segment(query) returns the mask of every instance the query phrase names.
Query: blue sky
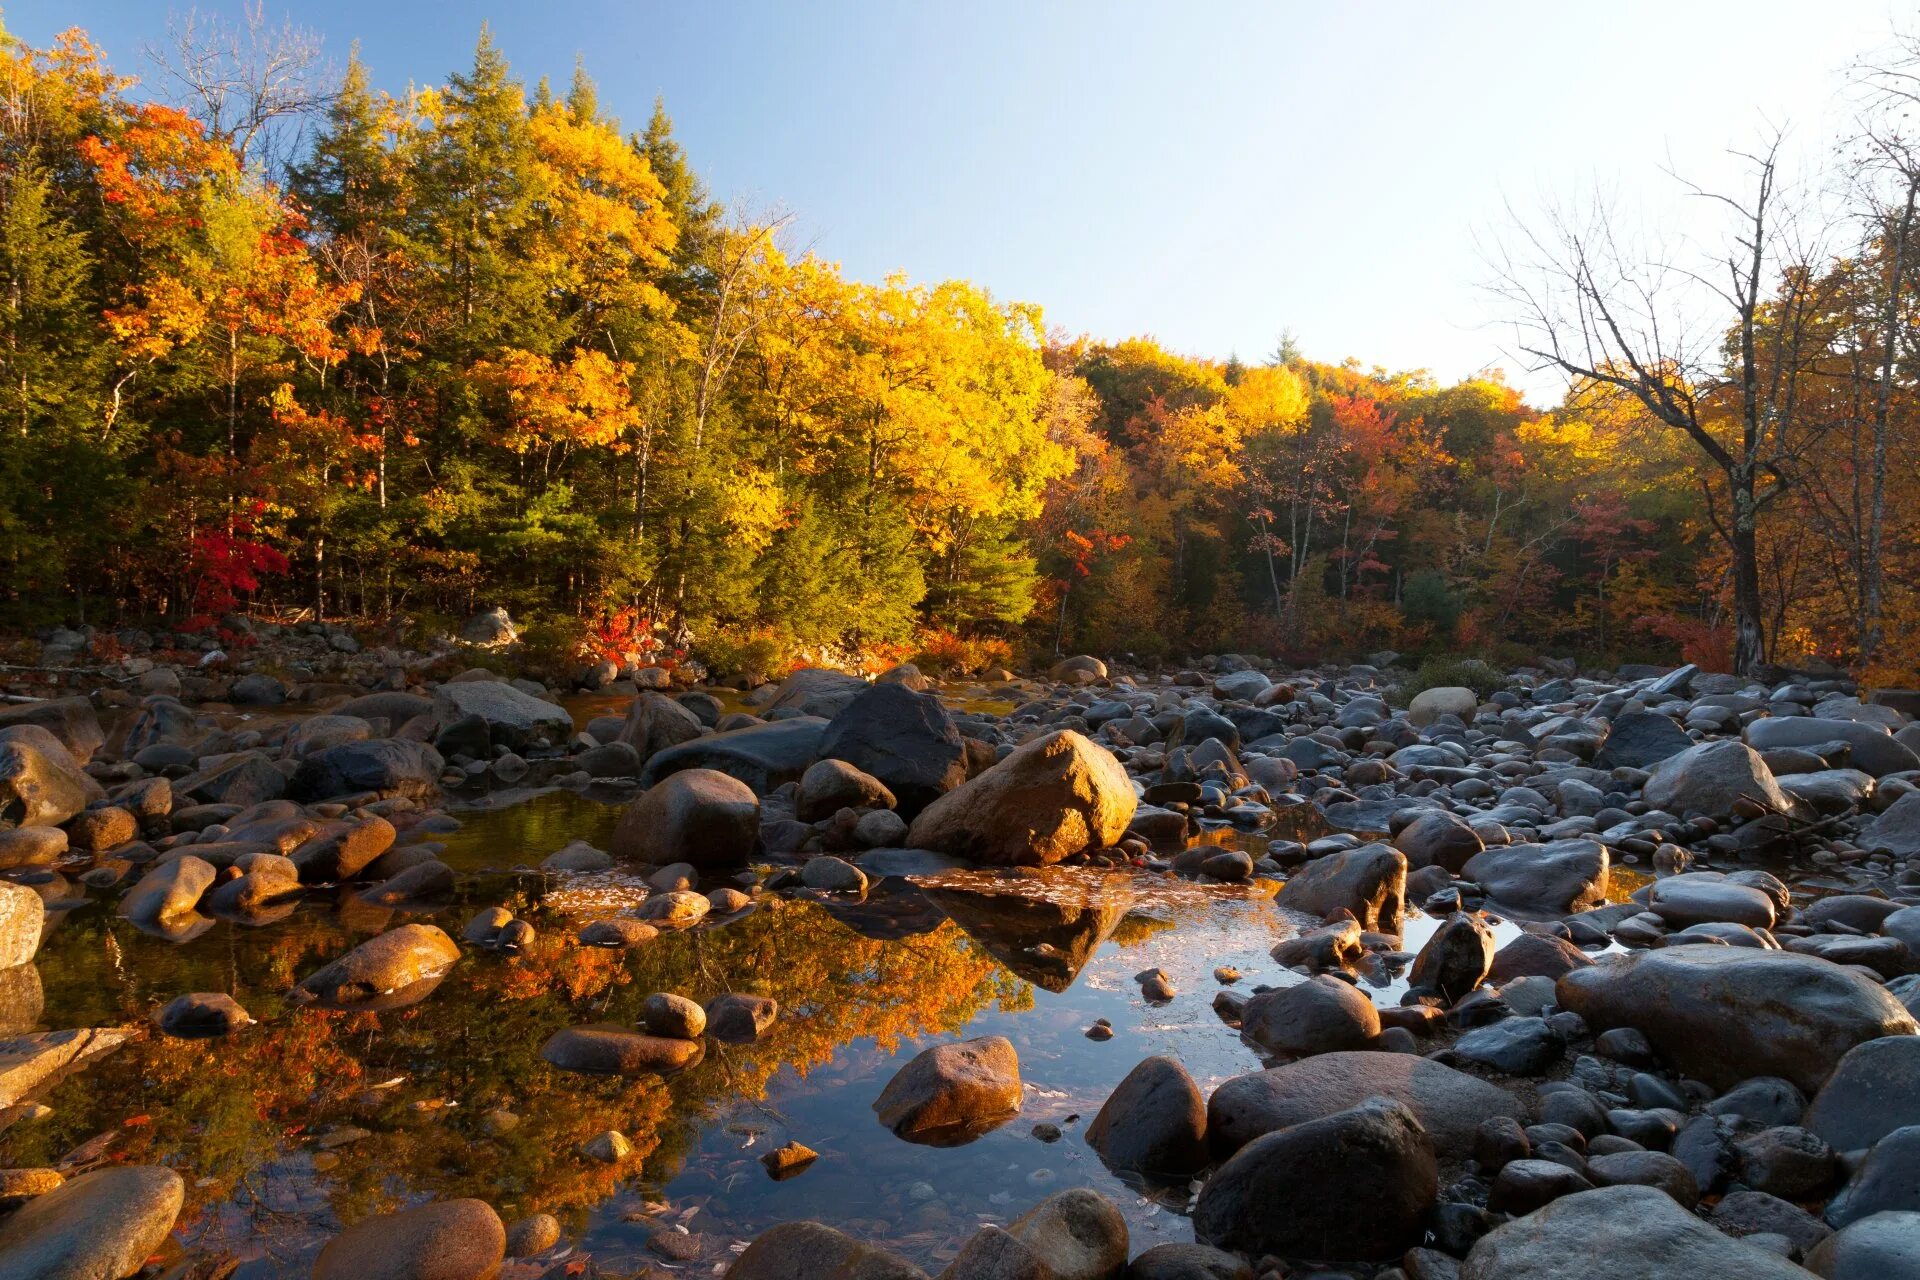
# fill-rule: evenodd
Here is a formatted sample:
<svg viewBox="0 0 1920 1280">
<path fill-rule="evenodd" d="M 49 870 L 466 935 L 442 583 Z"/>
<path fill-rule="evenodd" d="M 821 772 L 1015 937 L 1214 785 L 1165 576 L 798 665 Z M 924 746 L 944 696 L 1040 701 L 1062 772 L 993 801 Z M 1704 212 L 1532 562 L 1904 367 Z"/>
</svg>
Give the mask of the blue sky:
<svg viewBox="0 0 1920 1280">
<path fill-rule="evenodd" d="M 341 61 L 354 40 L 382 88 L 439 82 L 467 61 L 484 18 L 521 76 L 566 82 L 578 54 L 599 83 L 605 107 L 636 128 L 662 93 L 696 165 L 723 200 L 793 212 L 798 239 L 865 279 L 899 269 L 916 278 L 970 277 L 1004 297 L 1042 303 L 1052 325 L 1104 338 L 1151 333 L 1180 351 L 1259 358 L 1290 328 L 1308 355 L 1462 376 L 1505 359 L 1482 245 L 1505 225 L 1507 204 L 1526 210 L 1600 185 L 1663 226 L 1712 233 L 1660 169 L 1668 163 L 1710 185 L 1733 180 L 1727 145 L 1750 142 L 1769 120 L 1789 123 L 1802 154 L 1815 159 L 1844 121 L 1840 74 L 1856 55 L 1882 45 L 1897 13 L 1885 0 L 1614 0 L 1606 5 L 1518 3 L 1134 3 L 1129 0 L 746 3 L 268 0 L 268 12 L 319 31 Z M 36 44 L 67 24 L 87 27 L 123 70 L 140 71 L 140 48 L 165 34 L 166 0 L 15 0 L 4 9 L 8 28 Z M 202 0 L 201 12 L 235 15 L 238 0 Z M 1552 379 L 1516 378 L 1547 399 Z"/>
</svg>

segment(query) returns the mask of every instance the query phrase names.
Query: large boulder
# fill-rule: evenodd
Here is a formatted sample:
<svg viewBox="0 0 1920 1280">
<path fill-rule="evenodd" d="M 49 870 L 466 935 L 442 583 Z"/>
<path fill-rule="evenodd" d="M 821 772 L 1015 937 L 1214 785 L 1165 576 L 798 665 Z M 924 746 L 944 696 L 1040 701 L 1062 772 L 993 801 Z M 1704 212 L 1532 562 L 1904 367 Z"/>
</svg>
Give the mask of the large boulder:
<svg viewBox="0 0 1920 1280">
<path fill-rule="evenodd" d="M 465 643 L 486 647 L 500 647 L 513 644 L 517 639 L 517 633 L 506 608 L 495 606 L 473 615 L 462 627 L 458 638 Z"/>
<path fill-rule="evenodd" d="M 705 730 L 699 719 L 683 704 L 658 692 L 646 691 L 639 694 L 629 706 L 616 740 L 632 747 L 643 764 L 662 751 L 702 736 Z"/>
<path fill-rule="evenodd" d="M 1053 1194 L 1008 1226 L 1007 1231 L 1031 1250 L 1045 1265 L 1047 1274 L 1058 1280 L 1112 1280 L 1126 1263 L 1129 1247 L 1129 1234 L 1125 1219 L 1106 1198 L 1090 1188 L 1076 1187 Z"/>
<path fill-rule="evenodd" d="M 505 1257 L 506 1228 L 490 1205 L 475 1198 L 432 1202 L 398 1212 L 367 1217 L 340 1233 L 322 1249 L 312 1271 L 313 1280 L 492 1280 Z"/>
<path fill-rule="evenodd" d="M 1684 1209 L 1667 1193 L 1648 1186 L 1620 1185 L 1570 1194 L 1493 1230 L 1474 1245 L 1460 1269 L 1461 1280 L 1679 1280 L 1683 1277 L 1737 1277 L 1741 1280 L 1808 1280 L 1808 1273 L 1779 1256 L 1721 1232 Z"/>
<path fill-rule="evenodd" d="M 1289 878 L 1274 899 L 1277 905 L 1321 919 L 1343 910 L 1351 911 L 1363 929 L 1398 934 L 1404 922 L 1407 860 L 1403 852 L 1383 844 L 1370 844 L 1316 858 Z"/>
<path fill-rule="evenodd" d="M 1897 856 L 1912 857 L 1920 854 L 1920 791 L 1912 791 L 1900 796 L 1893 804 L 1879 814 L 1862 832 L 1858 841 L 1861 847 L 1873 850 L 1884 850 Z"/>
<path fill-rule="evenodd" d="M 954 790 L 945 793 L 918 816 L 910 828 L 907 844 L 995 865 L 1047 865 L 1084 850 L 1112 845 L 1124 834 L 1136 808 L 1136 796 L 1127 773 L 1110 752 L 1073 730 L 1057 730 L 1017 748 L 1006 758 Z"/>
<path fill-rule="evenodd" d="M 677 772 L 689 769 L 710 769 L 734 777 L 762 796 L 789 782 L 797 782 L 819 757 L 819 743 L 827 723 L 824 719 L 803 716 L 706 735 L 657 752 L 646 764 L 639 780 L 648 787 Z"/>
<path fill-rule="evenodd" d="M 1242 1034 L 1269 1054 L 1300 1059 L 1322 1053 L 1369 1048 L 1382 1029 L 1378 1013 L 1370 999 L 1349 983 L 1325 974 L 1304 981 L 1262 992 L 1249 999 L 1242 1012 Z"/>
<path fill-rule="evenodd" d="M 1436 865 L 1443 866 L 1456 876 L 1469 860 L 1485 848 L 1481 838 L 1465 820 L 1450 812 L 1436 809 L 1421 813 L 1393 836 L 1392 844 L 1406 855 L 1409 871 Z"/>
<path fill-rule="evenodd" d="M 194 773 L 173 783 L 173 793 L 207 804 L 230 804 L 248 807 L 282 797 L 288 789 L 288 775 L 261 751 L 249 750 L 205 758 Z"/>
<path fill-rule="evenodd" d="M 29 887 L 0 880 L 0 971 L 10 970 L 33 959 L 41 940 L 45 919 L 45 901 Z"/>
<path fill-rule="evenodd" d="M 909 821 L 934 801 L 967 781 L 966 754 L 962 738 L 942 702 L 934 695 L 914 692 L 903 684 L 887 682 L 865 689 L 832 718 L 818 746 L 821 757 L 844 761 L 883 782 L 896 798 L 898 812 Z"/>
<path fill-rule="evenodd" d="M 1743 731 L 1746 742 L 1758 750 L 1793 747 L 1811 747 L 1842 740 L 1851 747 L 1850 760 L 1853 766 L 1876 777 L 1891 773 L 1920 769 L 1920 756 L 1890 735 L 1884 727 L 1856 721 L 1803 716 L 1758 718 Z"/>
<path fill-rule="evenodd" d="M 1419 1242 L 1438 1191 L 1438 1169 L 1432 1145 L 1412 1111 L 1386 1099 L 1372 1099 L 1358 1107 L 1266 1134 L 1242 1147 L 1208 1178 L 1194 1201 L 1194 1232 L 1203 1242 L 1253 1255 L 1370 1260 L 1394 1258 Z"/>
<path fill-rule="evenodd" d="M 796 711 L 805 716 L 831 720 L 871 686 L 860 677 L 828 669 L 805 668 L 795 672 L 782 682 L 776 694 L 765 708 L 763 714 L 779 710 Z"/>
<path fill-rule="evenodd" d="M 302 760 L 288 784 L 286 793 L 295 800 L 310 802 L 365 792 L 418 799 L 436 794 L 444 761 L 438 752 L 428 743 L 398 738 L 383 738 L 366 741 L 345 743 L 321 749 Z"/>
<path fill-rule="evenodd" d="M 1525 1106 L 1510 1092 L 1452 1067 L 1416 1055 L 1367 1051 L 1331 1052 L 1259 1072 L 1233 1077 L 1219 1086 L 1208 1101 L 1207 1142 L 1216 1158 L 1224 1158 L 1259 1136 L 1356 1107 L 1371 1097 L 1387 1097 L 1407 1107 L 1418 1118 L 1439 1155 L 1457 1159 L 1471 1156 L 1479 1124 L 1489 1117 L 1508 1117 L 1525 1124 L 1530 1118 Z"/>
<path fill-rule="evenodd" d="M 431 698 L 399 691 L 386 691 L 363 695 L 350 700 L 333 709 L 334 714 L 362 719 L 372 723 L 385 720 L 388 734 L 398 731 L 401 727 L 417 717 L 432 712 L 433 704 Z"/>
<path fill-rule="evenodd" d="M 458 948 L 449 936 L 434 925 L 404 924 L 372 938 L 302 980 L 289 995 L 292 1002 L 316 1004 L 323 1008 L 359 1011 L 378 1011 L 403 1007 L 417 1002 L 436 988 L 459 958 Z"/>
<path fill-rule="evenodd" d="M 1732 740 L 1716 740 L 1695 745 L 1653 765 L 1641 794 L 1648 805 L 1677 815 L 1700 814 L 1719 818 L 1731 814 L 1737 801 L 1750 800 L 1778 813 L 1793 810 L 1794 802 L 1780 787 L 1760 754 L 1746 743 Z"/>
<path fill-rule="evenodd" d="M 699 868 L 728 868 L 742 866 L 753 853 L 759 837 L 760 805 L 751 788 L 733 777 L 711 769 L 692 769 L 673 774 L 651 787 L 626 807 L 614 832 L 608 851 L 616 858 L 635 863 L 662 865 L 684 862 Z"/>
<path fill-rule="evenodd" d="M 1629 1026 L 1645 1034 L 1667 1064 L 1721 1089 L 1757 1076 L 1780 1076 L 1808 1093 L 1818 1090 L 1853 1046 L 1884 1036 L 1915 1034 L 1915 1020 L 1884 988 L 1855 970 L 1813 956 L 1777 950 L 1692 944 L 1641 952 L 1568 972 L 1557 981 L 1558 1004 L 1580 1015 L 1595 1032 Z"/>
<path fill-rule="evenodd" d="M 119 1280 L 140 1270 L 167 1240 L 184 1202 L 184 1182 L 175 1171 L 150 1164 L 101 1168 L 75 1177 L 28 1202 L 0 1224 L 0 1276 L 8 1280 Z"/>
<path fill-rule="evenodd" d="M 50 731 L 36 724 L 19 724 L 0 729 L 0 827 L 59 826 L 84 810 L 91 801 L 105 798 L 102 787 L 84 771 L 65 747 Z"/>
<path fill-rule="evenodd" d="M 1594 758 L 1595 767 L 1603 769 L 1626 767 L 1645 769 L 1691 748 L 1695 744 L 1683 728 L 1669 716 L 1655 711 L 1622 712 L 1613 719 L 1605 742 Z"/>
<path fill-rule="evenodd" d="M 56 739 L 77 764 L 85 765 L 100 750 L 106 739 L 91 702 L 86 697 L 68 697 L 9 707 L 0 710 L 0 729 L 21 725 L 33 725 L 45 730 Z"/>
<path fill-rule="evenodd" d="M 565 709 L 497 680 L 445 682 L 433 694 L 435 719 L 442 730 L 470 716 L 477 716 L 486 724 L 491 743 L 520 753 L 541 740 L 554 745 L 566 742 L 573 732 L 572 717 Z"/>
<path fill-rule="evenodd" d="M 927 1280 L 926 1273 L 894 1255 L 814 1221 L 794 1221 L 772 1227 L 756 1238 L 725 1273 L 725 1280 Z"/>
<path fill-rule="evenodd" d="M 1814 1274 L 1829 1280 L 1920 1280 L 1920 1211 L 1885 1211 L 1859 1219 L 1817 1244 L 1806 1256 L 1806 1267 Z"/>
<path fill-rule="evenodd" d="M 1456 686 L 1441 686 L 1424 690 L 1414 696 L 1409 703 L 1407 720 L 1416 727 L 1430 725 L 1442 715 L 1452 715 L 1469 724 L 1475 717 L 1479 701 L 1478 696 L 1472 689 Z"/>
<path fill-rule="evenodd" d="M 1107 1099 L 1086 1132 L 1086 1139 L 1108 1167 L 1165 1180 L 1183 1178 L 1203 1169 L 1209 1161 L 1205 1135 L 1207 1106 L 1192 1078 L 1175 1059 L 1154 1055 L 1136 1065 Z"/>
<path fill-rule="evenodd" d="M 1598 907 L 1605 902 L 1611 864 L 1607 847 L 1593 840 L 1573 838 L 1543 844 L 1527 843 L 1491 847 L 1469 860 L 1461 874 L 1481 887 L 1488 896 L 1511 911 L 1532 914 L 1559 915 Z"/>
<path fill-rule="evenodd" d="M 165 929 L 169 923 L 193 916 L 206 892 L 214 883 L 218 874 L 216 867 L 199 857 L 183 854 L 160 862 L 147 872 L 121 901 L 120 916 L 144 927 Z"/>
<path fill-rule="evenodd" d="M 1865 1042 L 1848 1051 L 1812 1103 L 1805 1126 L 1840 1152 L 1868 1148 L 1897 1128 L 1920 1125 L 1920 1036 L 1890 1036 Z"/>
<path fill-rule="evenodd" d="M 1009 1041 L 997 1035 L 944 1044 L 923 1051 L 895 1074 L 872 1105 L 882 1124 L 902 1138 L 925 1145 L 949 1146 L 967 1143 L 1005 1122 L 1020 1109 L 1023 1095 L 1017 1055 Z"/>
</svg>

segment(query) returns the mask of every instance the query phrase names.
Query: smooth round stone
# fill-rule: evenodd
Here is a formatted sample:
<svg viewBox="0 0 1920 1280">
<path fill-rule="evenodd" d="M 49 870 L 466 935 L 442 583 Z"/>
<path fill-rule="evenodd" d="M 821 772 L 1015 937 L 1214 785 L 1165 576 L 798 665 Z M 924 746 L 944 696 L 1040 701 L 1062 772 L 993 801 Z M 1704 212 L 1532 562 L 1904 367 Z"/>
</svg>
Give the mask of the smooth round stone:
<svg viewBox="0 0 1920 1280">
<path fill-rule="evenodd" d="M 162 1008 L 156 1016 L 157 1024 L 165 1034 L 179 1038 L 211 1038 L 226 1035 L 252 1025 L 254 1021 L 244 1008 L 230 996 L 223 993 L 191 993 L 177 997 Z"/>
<path fill-rule="evenodd" d="M 706 1011 L 696 1002 L 681 995 L 669 993 L 654 993 L 647 998 L 643 1006 L 643 1021 L 648 1032 L 653 1035 L 684 1040 L 697 1040 L 704 1033 L 707 1023 Z"/>
<path fill-rule="evenodd" d="M 117 1280 L 138 1271 L 166 1240 L 183 1205 L 184 1183 L 176 1172 L 155 1166 L 120 1166 L 88 1172 L 31 1200 L 0 1225 L 0 1275 L 38 1280 Z"/>
<path fill-rule="evenodd" d="M 654 925 L 628 917 L 616 917 L 592 922 L 582 927 L 578 935 L 579 940 L 583 945 L 614 948 L 627 948 L 639 945 L 658 937 L 659 931 Z"/>
<path fill-rule="evenodd" d="M 487 1203 L 469 1198 L 432 1203 L 396 1213 L 366 1218 L 345 1230 L 325 1246 L 314 1265 L 313 1280 L 486 1280 L 497 1273 L 506 1253 L 506 1231 L 498 1216 Z"/>
<path fill-rule="evenodd" d="M 629 1076 L 680 1069 L 700 1060 L 703 1046 L 697 1041 L 641 1034 L 613 1025 L 591 1025 L 564 1029 L 551 1036 L 540 1051 L 543 1059 L 559 1069 L 589 1074 Z"/>
</svg>

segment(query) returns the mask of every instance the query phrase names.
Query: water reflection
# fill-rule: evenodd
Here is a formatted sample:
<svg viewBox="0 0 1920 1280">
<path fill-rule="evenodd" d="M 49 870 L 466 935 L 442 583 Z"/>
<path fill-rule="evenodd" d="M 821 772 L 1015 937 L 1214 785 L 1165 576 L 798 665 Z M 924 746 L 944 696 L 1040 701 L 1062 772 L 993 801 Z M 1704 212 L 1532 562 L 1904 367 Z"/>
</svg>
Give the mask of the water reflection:
<svg viewBox="0 0 1920 1280">
<path fill-rule="evenodd" d="M 811 1215 L 892 1246 L 937 1271 L 982 1221 L 1007 1221 L 1062 1186 L 1093 1185 L 1122 1205 L 1141 1246 L 1191 1237 L 1183 1218 L 1109 1174 L 1079 1136 L 1084 1123 L 1136 1061 L 1155 1052 L 1179 1057 L 1205 1090 L 1260 1061 L 1210 1009 L 1216 966 L 1235 966 L 1253 983 L 1289 981 L 1267 952 L 1302 925 L 1271 905 L 1272 882 L 1237 889 L 1129 873 L 945 874 L 918 886 L 886 879 L 863 902 L 764 900 L 737 918 L 621 951 L 572 945 L 576 926 L 639 897 L 618 875 L 558 881 L 522 871 L 575 838 L 604 847 L 618 808 L 562 790 L 466 815 L 441 856 L 464 874 L 454 903 L 407 917 L 457 931 L 479 907 L 502 905 L 536 927 L 535 942 L 514 958 L 470 949 L 422 1004 L 380 1013 L 330 1013 L 287 1003 L 292 984 L 400 917 L 351 893 L 304 902 L 280 924 L 253 930 L 222 922 L 180 945 L 143 933 L 98 902 L 73 909 L 51 934 L 39 958 L 44 1027 L 134 1025 L 134 1041 L 52 1090 L 50 1118 L 16 1123 L 0 1135 L 0 1165 L 160 1160 L 181 1170 L 190 1190 L 179 1233 L 191 1253 L 236 1260 L 238 1277 L 304 1276 L 319 1242 L 346 1223 L 426 1197 L 480 1196 L 511 1220 L 536 1211 L 559 1215 L 578 1258 L 615 1275 L 668 1259 L 705 1272 L 766 1225 Z M 876 1121 L 870 1105 L 905 1057 L 945 1037 L 1004 1034 L 1016 1045 L 1028 1091 L 1020 1118 L 965 1147 L 935 1150 L 898 1141 Z M 674 991 L 703 1002 L 725 991 L 751 991 L 779 1001 L 781 1019 L 754 1045 L 709 1044 L 703 1061 L 669 1078 L 608 1079 L 561 1072 L 538 1053 L 554 1031 L 597 1022 L 634 1027 L 647 994 Z M 225 1041 L 167 1040 L 150 1031 L 153 1010 L 185 991 L 230 992 L 260 1024 Z M 773 1180 L 758 1157 L 792 1139 L 821 1153 L 800 1176 Z M 634 1156 L 615 1166 L 580 1155 L 582 1144 L 611 1127 L 633 1142 Z M 1132 975 L 1159 966 L 1180 992 L 1168 1005 L 1146 1005 Z M 1114 1025 L 1114 1040 L 1096 1044 L 1083 1034 L 1096 1017 Z M 1049 1145 L 1031 1134 L 1040 1121 L 1063 1126 L 1067 1138 Z M 1407 942 L 1414 949 L 1433 922 L 1413 916 Z"/>
</svg>

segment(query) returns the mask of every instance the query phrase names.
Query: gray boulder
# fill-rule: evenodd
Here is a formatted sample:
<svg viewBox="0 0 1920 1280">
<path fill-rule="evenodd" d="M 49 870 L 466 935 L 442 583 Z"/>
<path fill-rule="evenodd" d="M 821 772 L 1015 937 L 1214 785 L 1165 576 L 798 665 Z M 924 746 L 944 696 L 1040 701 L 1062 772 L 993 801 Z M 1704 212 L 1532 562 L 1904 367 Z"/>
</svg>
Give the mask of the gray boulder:
<svg viewBox="0 0 1920 1280">
<path fill-rule="evenodd" d="M 703 736 L 704 728 L 696 715 L 680 702 L 657 692 L 646 691 L 639 694 L 628 707 L 617 740 L 630 746 L 638 755 L 640 763 L 644 764 L 662 751 Z"/>
<path fill-rule="evenodd" d="M 1275 898 L 1276 904 L 1320 919 L 1343 910 L 1351 911 L 1363 929 L 1398 934 L 1404 921 L 1407 861 L 1402 852 L 1384 844 L 1370 844 L 1315 859 L 1287 880 Z"/>
<path fill-rule="evenodd" d="M 1808 1273 L 1778 1255 L 1728 1236 L 1685 1210 L 1666 1193 L 1646 1186 L 1620 1185 L 1571 1194 L 1493 1230 L 1472 1247 L 1460 1269 L 1460 1280 L 1678 1280 L 1682 1277 L 1738 1277 L 1742 1280 L 1807 1280 Z"/>
<path fill-rule="evenodd" d="M 1623 712 L 1613 719 L 1605 742 L 1594 758 L 1594 767 L 1602 769 L 1625 767 L 1645 769 L 1691 748 L 1694 744 L 1688 734 L 1669 716 L 1655 712 Z"/>
<path fill-rule="evenodd" d="M 338 744 L 311 754 L 302 761 L 287 786 L 287 794 L 298 801 L 309 802 L 365 792 L 418 799 L 435 795 L 445 760 L 429 744 L 396 737 Z"/>
<path fill-rule="evenodd" d="M 470 716 L 476 716 L 486 723 L 492 744 L 522 753 L 542 739 L 549 744 L 563 744 L 573 733 L 572 717 L 565 709 L 500 681 L 477 681 L 447 682 L 433 692 L 434 714 L 442 729 Z"/>
<path fill-rule="evenodd" d="M 1868 1148 L 1896 1129 L 1920 1124 L 1920 1036 L 1893 1035 L 1863 1043 L 1847 1052 L 1810 1106 L 1805 1125 L 1840 1152 Z"/>
<path fill-rule="evenodd" d="M 1175 1059 L 1154 1055 L 1138 1063 L 1108 1098 L 1086 1132 L 1086 1139 L 1110 1169 L 1130 1171 L 1160 1179 L 1184 1178 L 1204 1168 L 1209 1161 L 1205 1136 L 1207 1106 L 1192 1078 Z"/>
<path fill-rule="evenodd" d="M 8 1280 L 119 1280 L 140 1270 L 167 1240 L 184 1202 L 184 1184 L 177 1172 L 156 1166 L 135 1165 L 104 1168 L 84 1173 L 31 1200 L 0 1224 L 0 1276 Z"/>
<path fill-rule="evenodd" d="M 1736 802 L 1747 798 L 1775 812 L 1789 812 L 1795 807 L 1791 798 L 1781 790 L 1768 767 L 1753 747 L 1734 740 L 1715 740 L 1695 745 L 1654 765 L 1641 793 L 1648 806 L 1678 815 L 1697 814 L 1719 817 L 1730 815 Z"/>
<path fill-rule="evenodd" d="M 1478 884 L 1492 899 L 1513 911 L 1557 916 L 1601 906 L 1605 901 L 1611 860 L 1606 846 L 1592 840 L 1573 838 L 1542 844 L 1526 843 L 1490 847 L 1470 860 L 1463 870 L 1464 877 Z"/>
<path fill-rule="evenodd" d="M 748 785 L 724 773 L 708 769 L 692 769 L 673 774 L 648 789 L 625 809 L 612 837 L 609 852 L 617 859 L 633 863 L 660 865 L 685 862 L 704 869 L 742 866 L 754 851 L 759 837 L 760 802 Z"/>
<path fill-rule="evenodd" d="M 1809 747 L 1842 740 L 1851 748 L 1850 758 L 1853 766 L 1877 777 L 1890 773 L 1920 769 L 1920 755 L 1894 739 L 1883 727 L 1856 721 L 1800 716 L 1759 718 L 1747 726 L 1743 736 L 1750 745 L 1760 750 L 1790 747 Z"/>
<path fill-rule="evenodd" d="M 642 785 L 651 786 L 674 773 L 689 769 L 708 769 L 727 774 L 763 796 L 787 782 L 797 782 L 819 757 L 819 744 L 827 722 L 817 717 L 796 717 L 710 734 L 662 750 L 649 759 L 641 776 Z"/>
<path fill-rule="evenodd" d="M 897 799 L 898 811 L 910 821 L 938 798 L 967 782 L 966 752 L 959 732 L 938 696 L 915 692 L 901 683 L 879 683 L 859 694 L 831 720 L 821 740 L 820 755 L 846 762 L 881 781 Z"/>
<path fill-rule="evenodd" d="M 1817 1244 L 1805 1257 L 1807 1269 L 1826 1280 L 1920 1280 L 1920 1211 L 1887 1211 L 1859 1219 Z"/>
</svg>

